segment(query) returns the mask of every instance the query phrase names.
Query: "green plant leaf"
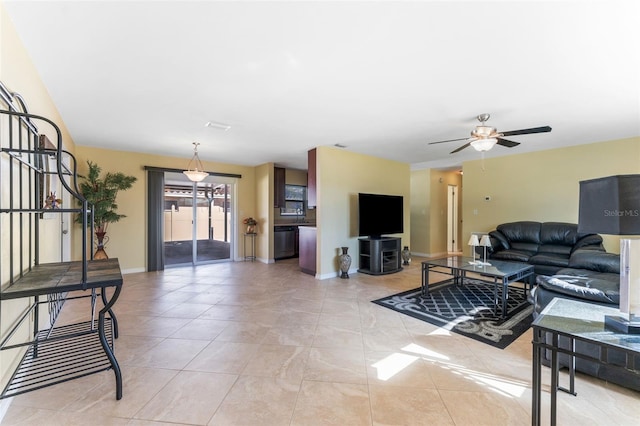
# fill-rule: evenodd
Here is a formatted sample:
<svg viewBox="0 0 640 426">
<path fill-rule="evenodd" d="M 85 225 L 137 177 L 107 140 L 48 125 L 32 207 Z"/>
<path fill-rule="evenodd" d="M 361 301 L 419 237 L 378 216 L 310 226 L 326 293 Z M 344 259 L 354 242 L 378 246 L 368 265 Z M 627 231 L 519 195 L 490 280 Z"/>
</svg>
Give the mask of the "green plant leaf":
<svg viewBox="0 0 640 426">
<path fill-rule="evenodd" d="M 107 172 L 102 179 L 100 176 L 102 169 L 95 163 L 87 161 L 89 168 L 87 176 L 78 176 L 82 179 L 79 185 L 80 192 L 87 200 L 94 213 L 94 225 L 96 229 L 105 230 L 107 225 L 118 221 L 127 216 L 122 214 L 117 213 L 118 206 L 116 202 L 116 198 L 119 191 L 130 189 L 137 180 L 135 176 L 128 176 L 121 172 L 113 173 Z M 78 215 L 76 218 L 76 223 L 82 223 L 82 216 Z"/>
</svg>

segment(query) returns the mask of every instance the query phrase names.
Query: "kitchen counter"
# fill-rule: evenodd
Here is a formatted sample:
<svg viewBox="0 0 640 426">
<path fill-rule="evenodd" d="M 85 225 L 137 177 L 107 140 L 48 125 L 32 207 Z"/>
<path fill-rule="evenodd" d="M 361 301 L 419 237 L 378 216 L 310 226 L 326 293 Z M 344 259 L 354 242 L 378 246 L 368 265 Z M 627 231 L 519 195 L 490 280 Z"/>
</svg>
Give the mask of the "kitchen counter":
<svg viewBox="0 0 640 426">
<path fill-rule="evenodd" d="M 316 222 L 297 222 L 294 221 L 290 222 L 284 222 L 274 223 L 274 227 L 285 226 L 316 226 Z"/>
</svg>

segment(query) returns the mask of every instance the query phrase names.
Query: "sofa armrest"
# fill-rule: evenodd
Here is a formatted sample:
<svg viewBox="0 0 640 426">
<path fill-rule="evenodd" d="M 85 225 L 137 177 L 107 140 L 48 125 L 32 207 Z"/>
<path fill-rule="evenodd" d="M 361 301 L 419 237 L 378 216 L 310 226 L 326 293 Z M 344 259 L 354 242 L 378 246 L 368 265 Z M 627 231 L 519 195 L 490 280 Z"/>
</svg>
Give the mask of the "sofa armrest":
<svg viewBox="0 0 640 426">
<path fill-rule="evenodd" d="M 504 234 L 497 230 L 493 230 L 487 235 L 489 235 L 492 247 L 491 248 L 491 252 L 510 249 L 510 244 L 507 238 Z"/>
<path fill-rule="evenodd" d="M 568 267 L 576 269 L 585 269 L 598 272 L 615 273 L 620 274 L 620 255 L 618 254 L 589 249 L 582 249 L 572 253 L 570 257 Z"/>
<path fill-rule="evenodd" d="M 572 248 L 570 252 L 574 252 L 577 250 L 584 248 L 594 249 L 596 250 L 605 251 L 603 245 L 603 240 L 601 236 L 597 234 L 588 234 L 578 239 Z"/>
</svg>

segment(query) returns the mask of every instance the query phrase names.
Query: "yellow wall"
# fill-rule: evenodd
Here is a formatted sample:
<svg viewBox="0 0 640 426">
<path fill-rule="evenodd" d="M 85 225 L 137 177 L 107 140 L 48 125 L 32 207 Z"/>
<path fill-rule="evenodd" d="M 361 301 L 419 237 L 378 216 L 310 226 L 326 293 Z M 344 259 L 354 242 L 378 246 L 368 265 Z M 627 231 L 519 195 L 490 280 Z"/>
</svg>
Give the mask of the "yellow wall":
<svg viewBox="0 0 640 426">
<path fill-rule="evenodd" d="M 482 160 L 465 162 L 463 166 L 463 240 L 468 239 L 471 232 L 490 231 L 501 223 L 525 220 L 538 221 L 578 222 L 579 181 L 612 175 L 640 173 L 640 137 L 627 139 L 548 150 L 484 160 L 484 171 Z M 619 252 L 619 237 L 604 236 L 606 251 Z M 492 197 L 490 201 L 485 201 L 486 196 Z"/>
<path fill-rule="evenodd" d="M 409 246 L 412 254 L 426 256 L 430 253 L 431 229 L 430 223 L 431 211 L 431 190 L 430 169 L 424 169 L 422 170 L 412 171 L 410 177 L 410 191 L 411 196 L 410 203 L 411 207 L 410 212 L 411 227 L 410 242 Z"/>
<path fill-rule="evenodd" d="M 410 221 L 410 170 L 408 164 L 378 158 L 351 152 L 336 148 L 323 146 L 317 148 L 317 209 L 316 216 L 318 227 L 317 258 L 317 275 L 321 278 L 335 277 L 339 270 L 337 259 L 342 246 L 348 247 L 352 260 L 351 269 L 358 269 L 358 192 L 404 196 L 404 233 L 397 236 L 402 238 L 402 245 L 409 245 L 409 238 L 411 230 Z"/>
<path fill-rule="evenodd" d="M 273 239 L 273 220 L 274 180 L 274 167 L 273 163 L 269 163 L 255 167 L 255 208 L 256 214 L 253 216 L 250 214 L 245 214 L 245 210 L 241 208 L 241 220 L 249 216 L 253 217 L 258 220 L 257 237 L 256 235 L 257 258 L 264 262 L 272 263 L 274 258 L 272 241 Z"/>
<path fill-rule="evenodd" d="M 147 234 L 146 230 L 147 181 L 144 166 L 148 166 L 180 169 L 187 166 L 189 159 L 101 149 L 77 145 L 76 152 L 81 175 L 87 172 L 87 160 L 97 163 L 102 169 L 102 173 L 111 172 L 121 172 L 138 178 L 131 189 L 119 193 L 117 199 L 118 213 L 128 216 L 116 223 L 110 224 L 108 230 L 109 241 L 105 248 L 108 255 L 113 258 L 118 258 L 123 272 L 142 271 L 146 269 Z M 242 252 L 242 241 L 243 227 L 241 222 L 244 217 L 251 216 L 256 217 L 262 225 L 262 220 L 256 213 L 255 199 L 256 200 L 255 168 L 250 167 L 203 161 L 205 169 L 212 172 L 238 174 L 242 176 L 238 181 L 237 189 L 239 218 L 235 216 L 238 246 L 240 256 Z M 75 245 L 80 245 L 79 236 L 76 235 Z"/>
</svg>

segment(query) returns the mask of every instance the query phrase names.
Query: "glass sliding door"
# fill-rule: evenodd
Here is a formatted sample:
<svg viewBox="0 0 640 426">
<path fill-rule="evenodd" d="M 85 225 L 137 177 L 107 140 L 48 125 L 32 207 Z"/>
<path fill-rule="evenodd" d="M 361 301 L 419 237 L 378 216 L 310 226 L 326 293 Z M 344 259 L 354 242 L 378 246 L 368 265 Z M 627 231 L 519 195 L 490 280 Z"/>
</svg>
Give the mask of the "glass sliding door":
<svg viewBox="0 0 640 426">
<path fill-rule="evenodd" d="M 231 243 L 230 239 L 231 231 L 230 185 L 222 183 L 203 184 L 198 182 L 196 217 L 195 222 L 197 226 L 195 230 L 197 242 L 196 247 L 196 254 L 197 262 L 203 262 L 221 260 L 229 260 L 231 256 Z"/>
<path fill-rule="evenodd" d="M 166 173 L 164 191 L 164 253 L 166 266 L 187 265 L 230 260 L 233 246 L 232 229 L 233 184 L 228 182 L 217 182 L 215 177 L 211 176 L 201 182 L 194 183 L 176 173 Z"/>
</svg>

